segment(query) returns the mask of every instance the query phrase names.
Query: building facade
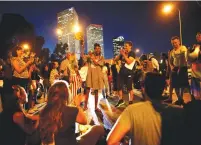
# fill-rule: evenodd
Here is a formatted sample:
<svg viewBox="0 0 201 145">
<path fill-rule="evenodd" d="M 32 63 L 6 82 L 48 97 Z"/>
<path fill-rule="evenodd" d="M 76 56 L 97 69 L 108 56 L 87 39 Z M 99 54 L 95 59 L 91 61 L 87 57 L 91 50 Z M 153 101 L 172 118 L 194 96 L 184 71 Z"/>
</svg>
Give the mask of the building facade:
<svg viewBox="0 0 201 145">
<path fill-rule="evenodd" d="M 66 43 L 68 44 L 68 48 L 70 52 L 75 53 L 78 59 L 80 56 L 80 44 L 79 40 L 76 40 L 75 37 L 75 33 L 73 31 L 73 27 L 79 23 L 78 15 L 74 8 L 75 7 L 71 7 L 71 8 L 65 10 L 57 14 L 58 28 L 59 29 L 61 30 L 61 34 L 58 35 L 58 43 L 60 43 L 62 42 L 63 44 Z"/>
<path fill-rule="evenodd" d="M 99 43 L 101 47 L 102 50 L 101 50 L 103 57 L 104 55 L 104 48 L 103 33 L 103 26 L 101 25 L 94 24 L 90 24 L 87 28 L 87 52 L 89 52 L 89 51 L 94 49 L 94 45 L 95 43 Z"/>
<path fill-rule="evenodd" d="M 118 36 L 120 37 L 113 38 L 113 55 L 114 57 L 120 54 L 120 50 L 124 45 L 124 37 L 122 36 Z"/>
</svg>

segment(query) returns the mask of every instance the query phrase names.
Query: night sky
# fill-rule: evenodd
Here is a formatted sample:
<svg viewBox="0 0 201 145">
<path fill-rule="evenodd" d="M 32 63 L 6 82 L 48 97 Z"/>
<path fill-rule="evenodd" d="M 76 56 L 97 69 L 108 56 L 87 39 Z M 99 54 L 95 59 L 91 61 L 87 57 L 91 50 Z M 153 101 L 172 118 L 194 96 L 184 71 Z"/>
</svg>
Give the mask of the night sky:
<svg viewBox="0 0 201 145">
<path fill-rule="evenodd" d="M 35 28 L 36 34 L 45 37 L 45 42 L 44 47 L 49 48 L 52 52 L 57 42 L 57 38 L 55 32 L 57 24 L 57 19 L 56 14 L 59 12 L 69 8 L 74 7 L 78 13 L 82 28 L 85 32 L 86 28 L 90 23 L 103 25 L 104 40 L 105 52 L 105 58 L 112 57 L 112 38 L 120 35 L 124 36 L 125 40 L 131 40 L 133 43 L 135 48 L 140 48 L 144 53 L 151 52 L 167 52 L 171 47 L 170 38 L 175 35 L 179 35 L 179 30 L 178 13 L 175 9 L 171 14 L 167 15 L 163 14 L 161 10 L 164 2 L 139 2 L 135 1 L 131 2 L 70 2 L 52 2 L 54 1 L 46 2 L 28 2 L 22 1 L 24 2 L 0 2 L 0 14 L 7 13 L 15 13 L 20 14 L 25 17 L 26 20 L 34 24 Z M 192 46 L 195 42 L 195 35 L 198 30 L 201 30 L 201 1 L 200 4 L 196 2 L 173 2 L 174 5 L 181 10 L 182 21 L 183 39 L 183 44 L 187 46 Z"/>
</svg>

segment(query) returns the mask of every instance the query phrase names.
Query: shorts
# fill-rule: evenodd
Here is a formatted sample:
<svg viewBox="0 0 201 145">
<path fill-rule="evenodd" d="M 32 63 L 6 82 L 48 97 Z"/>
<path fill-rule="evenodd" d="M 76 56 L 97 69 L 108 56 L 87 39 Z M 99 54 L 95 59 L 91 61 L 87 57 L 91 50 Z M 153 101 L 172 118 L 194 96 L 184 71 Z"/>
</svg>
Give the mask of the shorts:
<svg viewBox="0 0 201 145">
<path fill-rule="evenodd" d="M 125 86 L 129 92 L 130 91 L 133 89 L 133 75 L 128 75 L 120 74 L 120 86 L 122 91 L 125 84 Z"/>
</svg>

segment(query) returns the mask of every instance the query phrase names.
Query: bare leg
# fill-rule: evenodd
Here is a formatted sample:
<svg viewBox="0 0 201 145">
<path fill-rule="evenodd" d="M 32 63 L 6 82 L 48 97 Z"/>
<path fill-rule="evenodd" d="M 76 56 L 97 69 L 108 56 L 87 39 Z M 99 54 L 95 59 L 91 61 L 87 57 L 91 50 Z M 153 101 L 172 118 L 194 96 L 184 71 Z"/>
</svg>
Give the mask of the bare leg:
<svg viewBox="0 0 201 145">
<path fill-rule="evenodd" d="M 131 91 L 129 91 L 130 96 L 129 97 L 129 101 L 133 101 L 134 99 L 134 93 L 132 89 Z"/>
<path fill-rule="evenodd" d="M 97 108 L 98 104 L 98 90 L 94 90 L 95 94 L 95 110 L 99 109 Z"/>
<path fill-rule="evenodd" d="M 104 129 L 103 127 L 99 125 L 96 125 L 94 126 L 87 131 L 86 133 L 82 135 L 77 138 L 78 142 L 79 145 L 96 145 L 98 141 L 105 133 Z"/>
<path fill-rule="evenodd" d="M 87 108 L 89 95 L 90 89 L 91 88 L 86 88 L 85 103 L 84 107 L 84 111 L 85 110 L 89 109 Z"/>
<path fill-rule="evenodd" d="M 119 98 L 120 100 L 123 99 L 123 93 L 121 89 L 119 92 Z"/>
</svg>

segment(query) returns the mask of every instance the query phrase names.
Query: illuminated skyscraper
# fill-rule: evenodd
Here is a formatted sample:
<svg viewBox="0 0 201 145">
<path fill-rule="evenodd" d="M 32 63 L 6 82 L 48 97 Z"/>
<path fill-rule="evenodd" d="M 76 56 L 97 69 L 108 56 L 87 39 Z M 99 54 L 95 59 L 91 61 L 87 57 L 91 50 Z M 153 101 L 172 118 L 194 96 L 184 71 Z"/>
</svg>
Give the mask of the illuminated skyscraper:
<svg viewBox="0 0 201 145">
<path fill-rule="evenodd" d="M 59 29 L 61 30 L 61 34 L 59 35 L 58 36 L 58 43 L 62 42 L 63 44 L 66 43 L 68 44 L 69 51 L 72 52 L 76 53 L 76 54 L 79 59 L 80 55 L 80 45 L 79 40 L 77 40 L 75 39 L 75 35 L 73 31 L 73 27 L 78 24 L 78 17 L 77 13 L 73 7 L 70 8 L 65 10 L 57 14 L 58 28 Z"/>
<path fill-rule="evenodd" d="M 120 54 L 120 50 L 124 45 L 124 37 L 122 36 L 120 36 L 116 38 L 113 38 L 113 55 L 114 57 Z"/>
<path fill-rule="evenodd" d="M 94 49 L 94 45 L 95 43 L 99 43 L 101 45 L 101 49 L 103 50 L 101 50 L 103 57 L 104 55 L 104 49 L 103 34 L 103 29 L 102 25 L 92 24 L 90 24 L 87 28 L 87 51 L 89 51 L 93 49 Z"/>
</svg>

